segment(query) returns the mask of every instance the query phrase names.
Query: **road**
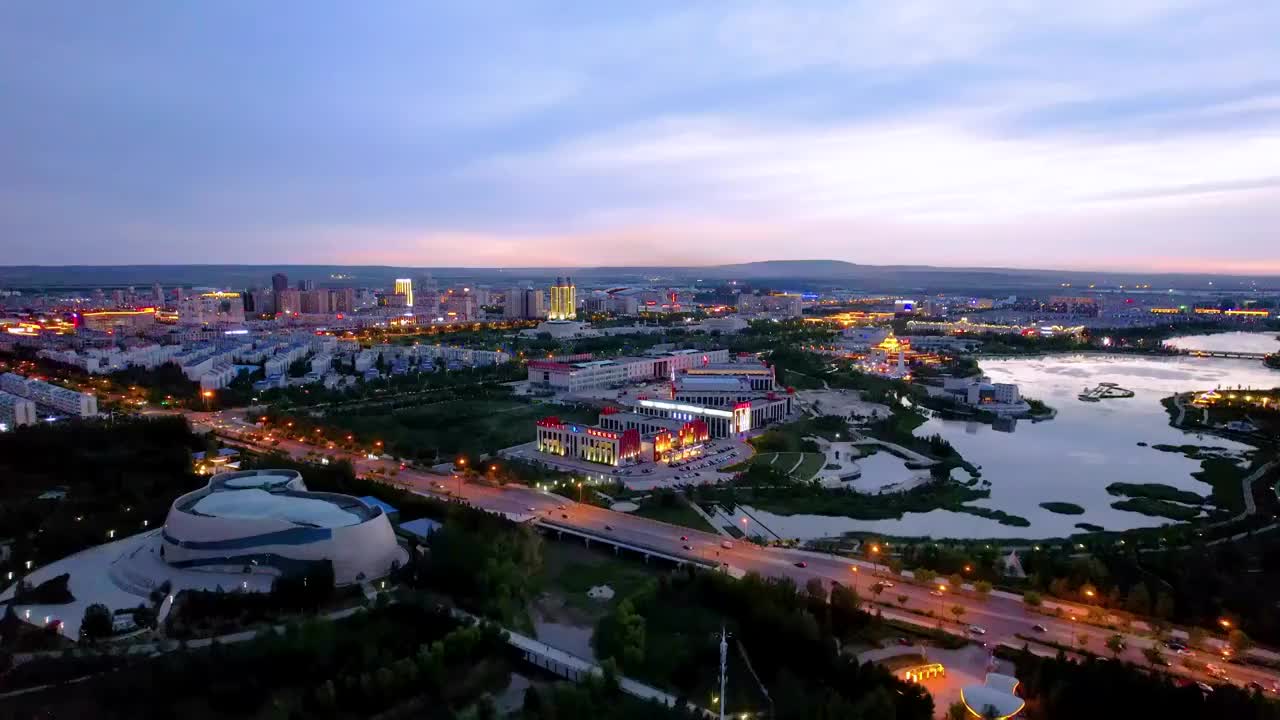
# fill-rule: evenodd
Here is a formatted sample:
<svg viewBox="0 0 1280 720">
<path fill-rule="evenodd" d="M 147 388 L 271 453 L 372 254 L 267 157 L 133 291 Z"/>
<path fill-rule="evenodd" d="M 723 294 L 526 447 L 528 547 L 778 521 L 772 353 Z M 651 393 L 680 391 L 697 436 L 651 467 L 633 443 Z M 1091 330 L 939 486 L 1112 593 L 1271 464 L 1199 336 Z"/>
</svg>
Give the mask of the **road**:
<svg viewBox="0 0 1280 720">
<path fill-rule="evenodd" d="M 945 616 L 944 627 L 964 635 L 971 624 L 986 630 L 980 639 L 988 643 L 1008 642 L 1021 646 L 1027 636 L 1078 648 L 1080 635 L 1088 636 L 1084 649 L 1103 656 L 1109 655 L 1104 642 L 1116 632 L 1067 618 L 1030 611 L 1020 598 L 997 592 L 984 599 L 975 594 L 948 588 L 938 596 L 934 586 L 924 587 L 894 575 L 883 566 L 815 552 L 758 546 L 748 542 L 733 542 L 731 548 L 722 547 L 724 537 L 576 502 L 550 493 L 521 486 L 495 486 L 406 468 L 388 482 L 420 493 L 463 501 L 482 509 L 516 515 L 531 515 L 624 543 L 711 564 L 721 563 L 768 577 L 789 578 L 802 587 L 815 577 L 829 586 L 833 581 L 854 587 L 862 597 L 880 601 L 885 607 Z M 1225 667 L 1231 682 L 1243 685 L 1253 680 L 1280 692 L 1280 673 L 1253 666 L 1224 663 L 1220 656 L 1194 650 L 1193 659 Z M 220 413 L 188 413 L 193 424 L 215 427 L 226 437 L 254 426 L 237 422 Z M 1121 632 L 1127 646 L 1118 658 L 1144 667 L 1147 663 L 1142 651 L 1156 643 L 1152 638 Z M 348 456 L 360 474 L 398 469 L 396 462 L 328 450 L 324 453 Z M 290 439 L 267 448 L 301 458 L 317 448 Z M 1212 681 L 1206 674 L 1180 666 L 1178 656 L 1165 649 L 1166 658 L 1175 663 L 1170 672 L 1197 680 Z M 870 588 L 878 581 L 894 583 L 876 598 Z M 1054 601 L 1078 617 L 1085 617 L 1085 610 Z M 956 605 L 964 609 L 957 623 L 950 609 Z M 897 596 L 907 596 L 905 605 L 898 603 Z M 1043 632 L 1032 629 L 1036 624 L 1046 628 Z"/>
</svg>

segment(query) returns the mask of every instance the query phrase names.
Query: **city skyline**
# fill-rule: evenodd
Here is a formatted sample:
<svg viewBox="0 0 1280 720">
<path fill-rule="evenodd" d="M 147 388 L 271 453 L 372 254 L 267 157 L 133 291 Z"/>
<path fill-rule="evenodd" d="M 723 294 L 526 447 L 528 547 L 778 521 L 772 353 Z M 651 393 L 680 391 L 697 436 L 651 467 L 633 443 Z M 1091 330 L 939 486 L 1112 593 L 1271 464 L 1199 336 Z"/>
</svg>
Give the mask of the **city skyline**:
<svg viewBox="0 0 1280 720">
<path fill-rule="evenodd" d="M 138 1 L 101 16 L 55 2 L 0 10 L 0 80 L 12 101 L 0 125 L 0 247 L 4 264 L 273 263 L 481 267 L 699 266 L 764 260 L 826 258 L 873 265 L 1280 274 L 1270 229 L 1280 225 L 1280 47 L 1280 9 L 1214 0 L 1148 0 L 1123 4 L 953 3 L 695 6 L 678 4 L 562 10 L 385 3 L 371 11 L 334 4 L 181 6 Z"/>
</svg>

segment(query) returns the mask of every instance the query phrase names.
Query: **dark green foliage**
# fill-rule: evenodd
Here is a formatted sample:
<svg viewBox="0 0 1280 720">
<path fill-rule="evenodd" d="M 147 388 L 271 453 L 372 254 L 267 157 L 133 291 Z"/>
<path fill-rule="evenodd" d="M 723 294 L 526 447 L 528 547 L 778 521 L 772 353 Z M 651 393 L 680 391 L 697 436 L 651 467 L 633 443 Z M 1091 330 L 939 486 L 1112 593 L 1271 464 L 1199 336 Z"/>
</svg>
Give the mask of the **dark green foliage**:
<svg viewBox="0 0 1280 720">
<path fill-rule="evenodd" d="M 858 597 L 850 588 L 836 587 L 828 603 L 826 589 L 820 584 L 799 591 L 789 580 L 767 580 L 751 573 L 739 582 L 714 572 L 670 575 L 634 598 L 634 611 L 622 608 L 600 622 L 610 645 L 619 644 L 634 651 L 615 656 L 626 675 L 642 678 L 686 697 L 703 697 L 713 689 L 718 661 L 717 633 L 724 622 L 750 659 L 751 667 L 772 696 L 777 719 L 882 717 L 923 720 L 932 716 L 932 699 L 918 687 L 899 681 L 878 665 L 860 665 L 848 655 L 838 654 L 836 640 L 852 639 L 874 619 L 860 610 Z M 738 688 L 738 703 L 755 702 L 757 711 L 768 709 L 767 701 L 745 676 Z M 643 628 L 642 652 L 634 652 L 639 641 L 619 642 L 618 638 L 636 638 Z"/>
<path fill-rule="evenodd" d="M 1016 675 L 1022 682 L 1021 693 L 1028 701 L 1027 720 L 1067 720 L 1077 718 L 1131 718 L 1135 717 L 1174 718 L 1181 720 L 1274 720 L 1280 717 L 1280 705 L 1229 684 L 1218 685 L 1214 692 L 1205 694 L 1193 685 L 1178 688 L 1165 675 L 1143 672 L 1126 663 L 1096 660 L 1075 663 L 1062 658 L 1042 658 L 1024 650 L 1003 653 L 1012 658 L 1017 666 Z"/>
</svg>

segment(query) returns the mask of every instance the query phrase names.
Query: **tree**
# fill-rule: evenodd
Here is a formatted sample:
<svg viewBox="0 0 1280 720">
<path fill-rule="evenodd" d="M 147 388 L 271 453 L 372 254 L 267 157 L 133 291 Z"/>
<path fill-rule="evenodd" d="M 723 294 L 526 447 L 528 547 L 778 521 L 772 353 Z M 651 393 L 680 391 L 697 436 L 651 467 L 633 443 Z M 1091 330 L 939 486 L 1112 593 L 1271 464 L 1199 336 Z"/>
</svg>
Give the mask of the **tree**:
<svg viewBox="0 0 1280 720">
<path fill-rule="evenodd" d="M 962 616 L 965 614 L 966 610 L 963 606 L 957 604 L 949 608 L 949 612 L 954 616 L 957 623 L 961 621 Z"/>
<path fill-rule="evenodd" d="M 985 601 L 990 595 L 993 589 L 992 585 L 989 581 L 979 580 L 974 583 L 974 590 L 980 599 Z"/>
<path fill-rule="evenodd" d="M 960 701 L 956 701 L 947 708 L 946 720 L 968 720 L 971 716 L 967 708 L 964 703 Z"/>
<path fill-rule="evenodd" d="M 877 599 L 877 600 L 884 591 L 886 589 L 883 583 L 874 583 L 870 589 Z"/>
<path fill-rule="evenodd" d="M 99 639 L 108 637 L 112 634 L 113 626 L 111 610 L 104 605 L 97 602 L 88 606 L 85 610 L 80 629 L 81 635 L 91 642 L 95 642 Z"/>
<path fill-rule="evenodd" d="M 1023 601 L 1027 606 L 1038 607 L 1042 605 L 1042 598 L 1039 592 L 1032 590 L 1026 590 L 1023 595 Z"/>
<path fill-rule="evenodd" d="M 1198 627 L 1191 627 L 1188 631 L 1188 644 L 1193 647 L 1202 647 L 1207 635 L 1206 631 L 1202 628 Z"/>
<path fill-rule="evenodd" d="M 898 595 L 896 599 L 901 607 L 905 607 L 909 599 L 909 595 Z"/>
<path fill-rule="evenodd" d="M 963 577 L 959 574 L 952 574 L 948 580 L 950 587 L 956 592 L 960 592 L 963 585 Z"/>
<path fill-rule="evenodd" d="M 1108 650 L 1112 653 L 1113 657 L 1117 657 L 1125 648 L 1125 643 L 1123 637 L 1118 634 L 1113 634 L 1106 639 L 1105 644 Z"/>
<path fill-rule="evenodd" d="M 1083 649 L 1087 646 L 1089 639 L 1088 633 L 1079 633 L 1076 637 L 1076 642 L 1079 647 Z"/>
<path fill-rule="evenodd" d="M 592 640 L 599 657 L 614 658 L 622 668 L 634 668 L 643 661 L 645 649 L 645 619 L 637 613 L 629 600 L 622 600 L 612 613 L 602 620 Z"/>
<path fill-rule="evenodd" d="M 1253 643 L 1246 633 L 1237 628 L 1230 631 L 1228 638 L 1228 643 L 1235 654 L 1243 654 L 1253 647 Z"/>
<path fill-rule="evenodd" d="M 1157 646 L 1143 648 L 1144 657 L 1151 666 L 1161 665 L 1165 664 L 1163 654 Z"/>
<path fill-rule="evenodd" d="M 913 571 L 914 578 L 925 585 L 932 583 L 937 578 L 937 573 L 928 568 L 918 568 Z"/>
</svg>

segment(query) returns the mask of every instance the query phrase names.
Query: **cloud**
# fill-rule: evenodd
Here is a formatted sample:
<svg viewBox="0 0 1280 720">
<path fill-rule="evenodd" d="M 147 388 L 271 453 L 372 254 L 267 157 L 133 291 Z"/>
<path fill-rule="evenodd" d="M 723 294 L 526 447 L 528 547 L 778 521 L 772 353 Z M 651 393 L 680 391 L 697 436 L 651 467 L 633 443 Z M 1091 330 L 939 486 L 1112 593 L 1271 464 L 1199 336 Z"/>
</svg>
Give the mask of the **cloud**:
<svg viewBox="0 0 1280 720">
<path fill-rule="evenodd" d="M 389 0 L 369 10 L 326 0 L 265 8 L 248 0 L 186 5 L 140 0 L 119 13 L 84 13 L 53 2 L 16 7 L 0 25 L 0 85 L 8 90 L 0 132 L 0 247 L 7 261 L 315 261 L 498 264 L 690 263 L 823 256 L 875 262 L 1082 265 L 1272 261 L 1263 229 L 1275 226 L 1275 157 L 1280 157 L 1280 4 L 1213 0 L 968 0 L 693 3 L 665 0 L 634 4 L 507 5 Z"/>
</svg>

